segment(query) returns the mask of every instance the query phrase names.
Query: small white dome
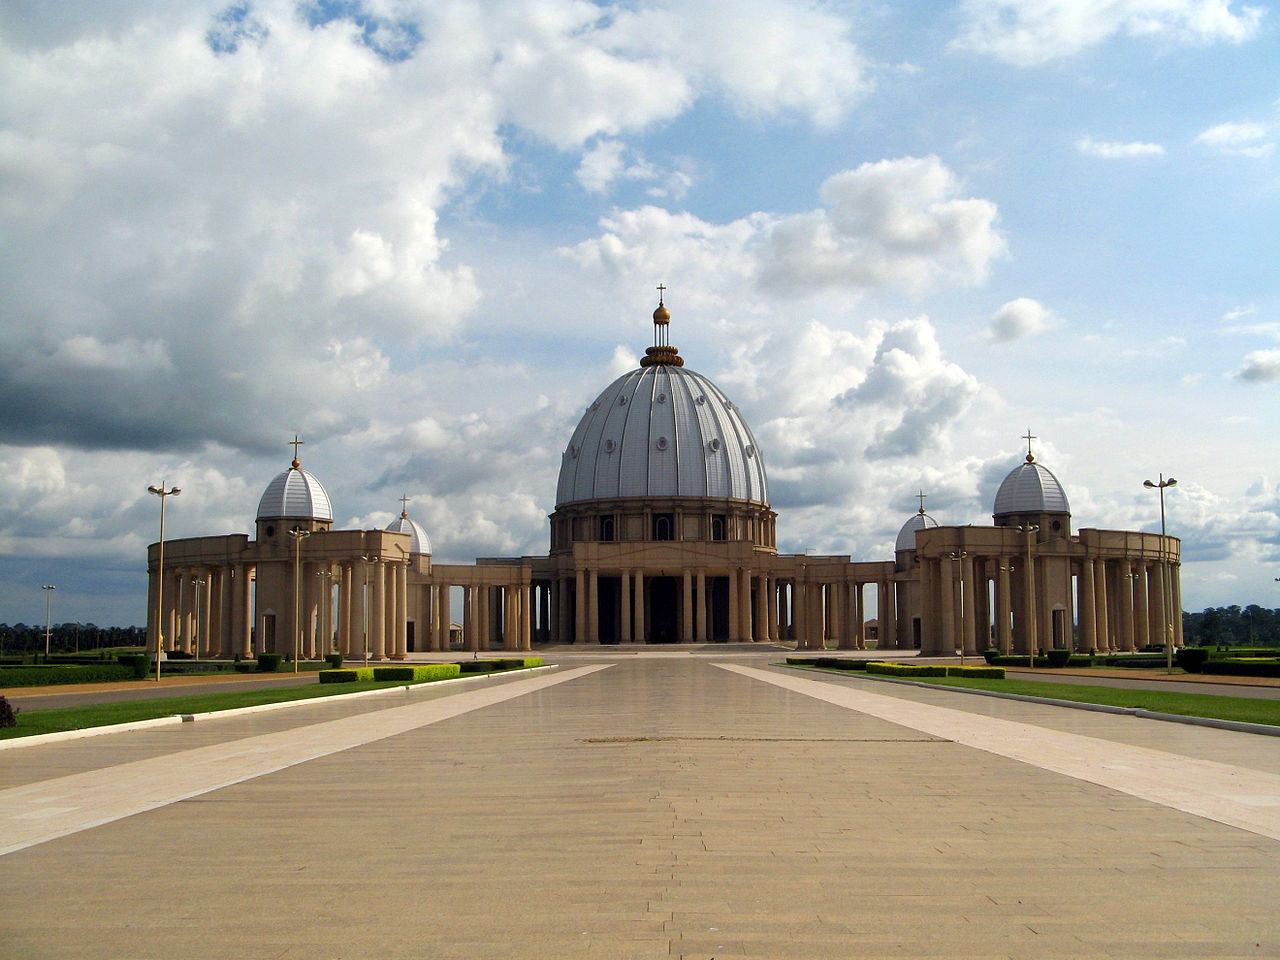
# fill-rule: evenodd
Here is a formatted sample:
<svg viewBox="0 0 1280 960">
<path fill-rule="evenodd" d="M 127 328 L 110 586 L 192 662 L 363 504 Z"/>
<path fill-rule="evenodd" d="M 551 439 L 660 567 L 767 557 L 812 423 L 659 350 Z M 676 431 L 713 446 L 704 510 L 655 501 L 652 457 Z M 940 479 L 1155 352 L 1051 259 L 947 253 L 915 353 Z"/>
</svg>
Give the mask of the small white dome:
<svg viewBox="0 0 1280 960">
<path fill-rule="evenodd" d="M 1020 514 L 1060 513 L 1069 515 L 1070 509 L 1063 487 L 1050 470 L 1028 457 L 1027 461 L 1020 465 L 1008 474 L 997 491 L 993 511 L 993 518 L 998 522 L 1001 517 Z"/>
<path fill-rule="evenodd" d="M 401 516 L 392 521 L 385 529 L 390 532 L 405 533 L 411 536 L 410 555 L 430 555 L 432 551 L 431 544 L 425 528 L 402 512 Z"/>
<path fill-rule="evenodd" d="M 297 466 L 292 466 L 273 479 L 262 496 L 257 512 L 257 519 L 306 519 L 333 522 L 332 507 L 327 493 L 320 482 L 312 475 Z"/>
<path fill-rule="evenodd" d="M 897 536 L 895 547 L 895 552 L 914 551 L 916 547 L 915 535 L 918 530 L 939 527 L 938 523 L 931 517 L 922 512 L 918 512 L 905 523 Z"/>
</svg>

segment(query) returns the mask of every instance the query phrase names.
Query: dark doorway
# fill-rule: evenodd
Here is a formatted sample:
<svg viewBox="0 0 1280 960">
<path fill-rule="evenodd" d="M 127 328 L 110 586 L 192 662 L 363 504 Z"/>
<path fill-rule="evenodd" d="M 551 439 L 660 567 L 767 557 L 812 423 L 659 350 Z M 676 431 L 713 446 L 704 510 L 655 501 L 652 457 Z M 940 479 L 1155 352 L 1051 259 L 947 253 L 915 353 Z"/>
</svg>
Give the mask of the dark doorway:
<svg viewBox="0 0 1280 960">
<path fill-rule="evenodd" d="M 708 589 L 711 606 L 709 613 L 710 624 L 709 629 L 709 639 L 716 642 L 724 642 L 729 639 L 730 627 L 729 594 L 729 577 L 714 577 L 708 579 Z"/>
<path fill-rule="evenodd" d="M 647 588 L 649 604 L 647 622 L 650 643 L 675 643 L 679 641 L 679 592 L 676 577 L 656 577 L 648 579 Z"/>
<path fill-rule="evenodd" d="M 410 620 L 407 624 L 407 642 L 406 644 L 407 652 L 415 652 L 415 622 Z"/>
<path fill-rule="evenodd" d="M 621 577 L 599 577 L 597 586 L 598 594 L 598 635 L 600 644 L 616 644 L 620 642 L 620 609 Z"/>
</svg>

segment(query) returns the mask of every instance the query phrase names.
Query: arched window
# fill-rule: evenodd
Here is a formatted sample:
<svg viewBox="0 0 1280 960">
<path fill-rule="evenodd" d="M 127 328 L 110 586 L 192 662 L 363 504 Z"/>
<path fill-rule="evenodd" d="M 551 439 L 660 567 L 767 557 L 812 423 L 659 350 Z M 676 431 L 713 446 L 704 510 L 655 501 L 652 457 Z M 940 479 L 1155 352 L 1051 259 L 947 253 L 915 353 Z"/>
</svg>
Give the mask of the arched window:
<svg viewBox="0 0 1280 960">
<path fill-rule="evenodd" d="M 674 519 L 673 515 L 669 514 L 659 514 L 653 516 L 653 535 L 652 539 L 656 541 L 669 541 L 673 539 Z"/>
<path fill-rule="evenodd" d="M 711 539 L 714 541 L 723 541 L 727 539 L 727 520 L 725 515 L 713 515 L 711 522 Z"/>
<path fill-rule="evenodd" d="M 603 542 L 613 542 L 615 539 L 615 519 L 611 516 L 599 518 L 599 540 Z"/>
</svg>

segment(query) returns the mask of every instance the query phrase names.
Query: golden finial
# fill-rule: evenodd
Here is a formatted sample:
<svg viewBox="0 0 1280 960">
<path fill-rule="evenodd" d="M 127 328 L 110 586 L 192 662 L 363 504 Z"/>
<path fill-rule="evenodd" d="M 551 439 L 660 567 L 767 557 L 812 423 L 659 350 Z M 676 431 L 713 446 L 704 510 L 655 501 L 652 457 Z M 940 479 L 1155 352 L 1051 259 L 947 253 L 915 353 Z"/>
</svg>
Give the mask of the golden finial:
<svg viewBox="0 0 1280 960">
<path fill-rule="evenodd" d="M 298 458 L 298 447 L 304 444 L 304 442 L 300 440 L 297 434 L 295 434 L 295 438 L 289 442 L 294 448 L 294 456 L 291 465 L 293 469 L 299 469 L 300 465 L 300 462 Z"/>
<path fill-rule="evenodd" d="M 1028 444 L 1028 451 L 1026 457 L 1026 463 L 1034 463 L 1034 456 L 1031 450 L 1031 441 L 1038 438 L 1036 436 L 1032 435 L 1029 427 L 1027 434 L 1022 437 L 1026 439 Z"/>
<path fill-rule="evenodd" d="M 922 490 L 916 495 L 919 500 L 919 516 L 926 516 L 924 505 L 924 501 L 926 498 Z"/>
<path fill-rule="evenodd" d="M 664 303 L 665 285 L 659 284 L 657 288 L 660 295 L 659 305 L 653 313 L 654 331 L 654 345 L 646 349 L 645 356 L 640 360 L 641 367 L 669 365 L 674 366 L 684 366 L 684 360 L 678 354 L 678 350 L 669 344 L 667 330 L 670 320 L 670 313 Z"/>
<path fill-rule="evenodd" d="M 401 515 L 402 519 L 407 519 L 407 504 L 409 501 L 408 495 L 403 495 L 401 499 L 402 507 L 402 513 Z"/>
<path fill-rule="evenodd" d="M 655 324 L 667 325 L 670 321 L 670 313 L 665 306 L 664 299 L 665 285 L 659 284 L 657 288 L 660 294 L 660 301 L 652 316 Z"/>
</svg>

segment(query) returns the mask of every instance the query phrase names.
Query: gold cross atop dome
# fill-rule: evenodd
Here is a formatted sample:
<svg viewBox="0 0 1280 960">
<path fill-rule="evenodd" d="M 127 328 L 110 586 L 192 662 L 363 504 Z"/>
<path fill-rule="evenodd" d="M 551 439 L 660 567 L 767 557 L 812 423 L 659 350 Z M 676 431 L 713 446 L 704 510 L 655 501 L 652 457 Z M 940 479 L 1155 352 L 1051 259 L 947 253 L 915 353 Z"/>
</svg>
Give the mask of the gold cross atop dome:
<svg viewBox="0 0 1280 960">
<path fill-rule="evenodd" d="M 293 469 L 298 469 L 300 466 L 300 462 L 298 456 L 298 448 L 305 443 L 300 440 L 297 434 L 295 432 L 295 438 L 288 443 L 294 447 L 294 456 L 291 465 Z"/>
<path fill-rule="evenodd" d="M 402 504 L 402 512 L 401 517 L 407 519 L 407 503 L 410 501 L 406 494 L 401 496 L 400 501 Z"/>
<path fill-rule="evenodd" d="M 1034 463 L 1034 456 L 1031 449 L 1031 441 L 1038 438 L 1030 432 L 1030 428 L 1029 427 L 1027 433 L 1022 438 L 1027 441 L 1028 449 L 1025 462 L 1030 463 Z"/>
<path fill-rule="evenodd" d="M 924 503 L 926 496 L 922 490 L 916 495 L 919 501 L 919 515 L 924 516 L 925 512 Z"/>
<path fill-rule="evenodd" d="M 645 356 L 640 360 L 641 367 L 658 366 L 684 366 L 684 360 L 678 354 L 678 350 L 668 343 L 668 330 L 671 314 L 665 306 L 664 297 L 666 286 L 660 283 L 657 288 L 660 294 L 659 305 L 654 311 L 652 317 L 654 325 L 654 344 L 645 351 Z"/>
</svg>

